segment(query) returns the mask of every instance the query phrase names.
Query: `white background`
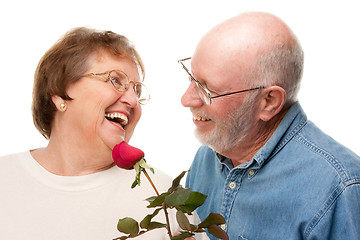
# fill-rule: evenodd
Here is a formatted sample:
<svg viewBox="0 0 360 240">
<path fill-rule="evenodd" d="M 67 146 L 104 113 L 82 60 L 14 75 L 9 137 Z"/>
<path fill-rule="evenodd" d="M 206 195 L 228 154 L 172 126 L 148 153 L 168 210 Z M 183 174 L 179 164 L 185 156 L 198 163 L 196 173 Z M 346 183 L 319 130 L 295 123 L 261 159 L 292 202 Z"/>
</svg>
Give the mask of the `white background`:
<svg viewBox="0 0 360 240">
<path fill-rule="evenodd" d="M 47 142 L 37 131 L 33 125 L 31 113 L 31 96 L 34 71 L 40 58 L 55 42 L 62 34 L 74 27 L 85 26 L 105 30 L 110 30 L 126 36 L 134 42 L 145 63 L 146 71 L 145 82 L 152 94 L 152 101 L 143 108 L 143 115 L 132 139 L 131 144 L 144 150 L 147 161 L 174 177 L 188 168 L 199 145 L 193 134 L 194 128 L 189 110 L 181 106 L 180 99 L 188 84 L 185 74 L 177 62 L 178 59 L 191 56 L 198 41 L 203 34 L 219 22 L 245 11 L 267 11 L 280 17 L 291 27 L 301 42 L 305 52 L 305 70 L 299 98 L 302 105 L 309 118 L 323 130 L 343 144 L 360 154 L 360 144 L 358 140 L 360 133 L 358 117 L 359 105 L 359 72 L 360 38 L 359 34 L 360 10 L 356 0 L 326 1 L 257 0 L 207 1 L 192 0 L 172 1 L 129 0 L 97 1 L 51 1 L 2 1 L 0 19 L 1 34 L 0 55 L 1 62 L 0 81 L 0 155 L 46 146 Z"/>
</svg>

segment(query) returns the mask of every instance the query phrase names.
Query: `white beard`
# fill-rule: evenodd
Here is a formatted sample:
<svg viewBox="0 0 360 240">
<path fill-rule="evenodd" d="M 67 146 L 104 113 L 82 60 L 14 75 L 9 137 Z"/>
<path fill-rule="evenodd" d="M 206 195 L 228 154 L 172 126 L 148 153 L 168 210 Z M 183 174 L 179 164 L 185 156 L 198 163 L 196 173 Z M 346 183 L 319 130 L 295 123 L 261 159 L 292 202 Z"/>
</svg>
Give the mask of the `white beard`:
<svg viewBox="0 0 360 240">
<path fill-rule="evenodd" d="M 195 136 L 197 137 L 201 144 L 207 145 L 217 152 L 223 152 L 233 148 L 237 146 L 242 143 L 247 136 L 250 130 L 253 125 L 254 107 L 254 101 L 257 95 L 258 94 L 250 94 L 244 101 L 242 105 L 238 108 L 228 113 L 228 117 L 226 120 L 216 121 L 215 129 L 214 129 L 208 134 L 203 134 L 195 129 Z"/>
</svg>

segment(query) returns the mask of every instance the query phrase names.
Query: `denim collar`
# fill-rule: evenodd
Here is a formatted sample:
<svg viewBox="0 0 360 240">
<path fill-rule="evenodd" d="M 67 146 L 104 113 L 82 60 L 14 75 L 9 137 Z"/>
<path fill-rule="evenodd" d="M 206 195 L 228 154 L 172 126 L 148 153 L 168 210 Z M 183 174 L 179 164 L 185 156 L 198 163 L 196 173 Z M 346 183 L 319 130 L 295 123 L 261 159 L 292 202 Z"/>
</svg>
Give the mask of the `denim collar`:
<svg viewBox="0 0 360 240">
<path fill-rule="evenodd" d="M 258 151 L 251 160 L 240 165 L 235 168 L 243 169 L 252 166 L 252 169 L 260 169 L 263 165 L 277 154 L 307 123 L 307 117 L 300 105 L 298 101 L 292 105 L 288 111 L 279 125 L 270 138 Z M 226 166 L 230 171 L 233 167 L 232 160 L 218 153 L 215 154 L 222 165 L 222 167 Z"/>
</svg>

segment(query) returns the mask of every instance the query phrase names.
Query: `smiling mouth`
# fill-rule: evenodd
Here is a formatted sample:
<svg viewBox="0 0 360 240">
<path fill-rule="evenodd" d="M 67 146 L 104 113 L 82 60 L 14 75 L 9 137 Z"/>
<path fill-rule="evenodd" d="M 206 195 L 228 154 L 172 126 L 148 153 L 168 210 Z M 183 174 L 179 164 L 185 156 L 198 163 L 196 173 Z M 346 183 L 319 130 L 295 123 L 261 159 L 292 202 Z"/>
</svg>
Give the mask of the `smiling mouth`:
<svg viewBox="0 0 360 240">
<path fill-rule="evenodd" d="M 193 119 L 197 121 L 210 121 L 211 119 L 211 118 L 199 116 L 193 116 Z"/>
<path fill-rule="evenodd" d="M 125 115 L 121 113 L 106 113 L 105 116 L 106 120 L 107 118 L 108 120 L 121 125 L 122 128 L 123 126 L 123 128 L 127 125 L 128 121 L 128 117 Z"/>
</svg>

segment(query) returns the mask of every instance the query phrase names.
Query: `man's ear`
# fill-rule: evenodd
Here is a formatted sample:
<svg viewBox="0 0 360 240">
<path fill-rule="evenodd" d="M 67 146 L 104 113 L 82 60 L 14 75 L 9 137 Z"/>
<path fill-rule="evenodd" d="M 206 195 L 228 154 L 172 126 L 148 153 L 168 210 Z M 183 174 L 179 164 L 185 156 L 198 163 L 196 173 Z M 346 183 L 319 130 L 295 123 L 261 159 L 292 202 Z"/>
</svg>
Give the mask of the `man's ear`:
<svg viewBox="0 0 360 240">
<path fill-rule="evenodd" d="M 270 87 L 265 89 L 265 93 L 261 99 L 260 108 L 259 118 L 264 121 L 269 121 L 283 109 L 286 99 L 286 93 L 284 89 L 278 86 L 272 86 Z"/>
</svg>

